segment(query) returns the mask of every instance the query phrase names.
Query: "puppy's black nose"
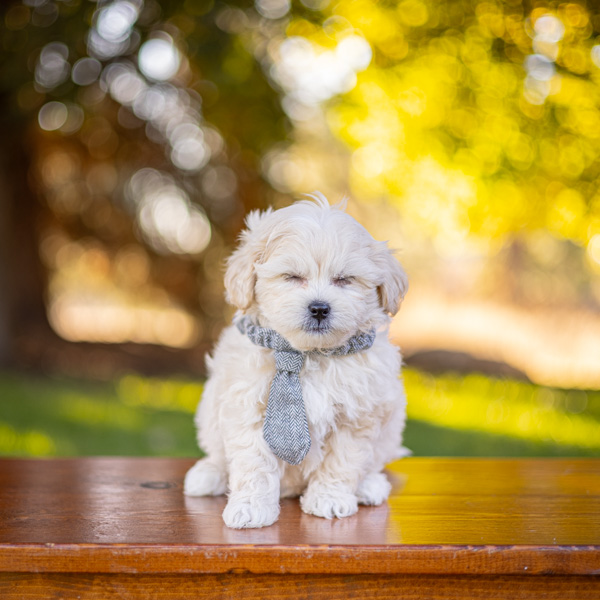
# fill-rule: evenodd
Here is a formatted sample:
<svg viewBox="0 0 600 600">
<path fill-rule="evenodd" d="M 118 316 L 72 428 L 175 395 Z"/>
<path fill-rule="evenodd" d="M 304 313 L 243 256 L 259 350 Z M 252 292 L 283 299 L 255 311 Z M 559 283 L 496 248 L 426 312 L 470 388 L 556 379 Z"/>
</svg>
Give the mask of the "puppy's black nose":
<svg viewBox="0 0 600 600">
<path fill-rule="evenodd" d="M 315 301 L 309 305 L 308 309 L 310 314 L 311 314 L 312 318 L 316 319 L 319 323 L 327 318 L 330 312 L 330 307 L 327 303 L 319 301 Z"/>
</svg>

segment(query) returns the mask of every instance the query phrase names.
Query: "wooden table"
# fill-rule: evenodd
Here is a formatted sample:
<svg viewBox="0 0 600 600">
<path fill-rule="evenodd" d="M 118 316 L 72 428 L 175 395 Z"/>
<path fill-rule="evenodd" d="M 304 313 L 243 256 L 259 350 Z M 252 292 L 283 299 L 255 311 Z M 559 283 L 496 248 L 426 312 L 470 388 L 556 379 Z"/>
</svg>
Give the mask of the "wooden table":
<svg viewBox="0 0 600 600">
<path fill-rule="evenodd" d="M 25 600 L 30 598 L 131 599 L 309 599 L 482 598 L 546 598 L 559 600 L 600 598 L 600 459 L 503 460 L 411 458 L 393 464 L 389 472 L 395 487 L 388 505 L 363 509 L 349 519 L 329 521 L 301 513 L 297 500 L 283 500 L 280 520 L 271 527 L 255 530 L 229 530 L 221 522 L 225 498 L 184 498 L 181 480 L 194 461 L 175 459 L 88 458 L 47 460 L 0 460 L 0 599 Z"/>
</svg>

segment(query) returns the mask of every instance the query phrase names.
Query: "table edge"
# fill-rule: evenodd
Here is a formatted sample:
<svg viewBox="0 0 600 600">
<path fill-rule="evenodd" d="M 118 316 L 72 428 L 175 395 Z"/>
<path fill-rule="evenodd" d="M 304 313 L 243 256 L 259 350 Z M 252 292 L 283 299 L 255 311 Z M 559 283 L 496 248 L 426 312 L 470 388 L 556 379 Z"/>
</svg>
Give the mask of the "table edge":
<svg viewBox="0 0 600 600">
<path fill-rule="evenodd" d="M 0 544 L 0 572 L 63 573 L 150 573 L 195 574 L 240 573 L 270 574 L 391 574 L 464 575 L 575 575 L 600 576 L 600 545 L 537 546 L 525 545 L 498 546 L 426 545 L 363 546 L 355 545 L 282 546 L 276 545 L 227 545 L 95 544 Z"/>
</svg>

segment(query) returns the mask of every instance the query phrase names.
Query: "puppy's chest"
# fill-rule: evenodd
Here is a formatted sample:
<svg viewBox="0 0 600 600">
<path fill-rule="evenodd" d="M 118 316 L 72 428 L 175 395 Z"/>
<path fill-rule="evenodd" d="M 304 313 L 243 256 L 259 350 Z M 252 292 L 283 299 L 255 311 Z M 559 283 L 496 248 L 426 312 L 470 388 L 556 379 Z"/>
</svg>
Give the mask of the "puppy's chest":
<svg viewBox="0 0 600 600">
<path fill-rule="evenodd" d="M 312 425 L 323 424 L 332 424 L 341 421 L 354 421 L 360 418 L 361 414 L 367 409 L 370 402 L 369 395 L 364 393 L 373 387 L 372 373 L 364 367 L 356 357 L 321 357 L 314 359 L 308 358 L 300 376 L 304 402 L 308 420 Z"/>
</svg>

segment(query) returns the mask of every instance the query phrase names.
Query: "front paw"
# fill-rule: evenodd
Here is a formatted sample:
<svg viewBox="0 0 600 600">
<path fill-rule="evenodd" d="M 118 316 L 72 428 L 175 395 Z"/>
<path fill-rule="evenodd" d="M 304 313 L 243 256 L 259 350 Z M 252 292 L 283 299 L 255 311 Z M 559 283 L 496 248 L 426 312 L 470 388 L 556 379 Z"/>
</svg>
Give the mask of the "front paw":
<svg viewBox="0 0 600 600">
<path fill-rule="evenodd" d="M 357 493 L 357 497 L 360 504 L 367 505 L 378 506 L 387 500 L 392 487 L 384 473 L 369 473 L 362 481 L 358 487 Z"/>
<path fill-rule="evenodd" d="M 353 494 L 332 489 L 310 489 L 310 487 L 300 499 L 301 508 L 306 513 L 330 519 L 334 517 L 341 518 L 347 517 L 355 514 L 358 510 L 357 498 Z"/>
<path fill-rule="evenodd" d="M 280 510 L 279 503 L 269 503 L 262 499 L 254 499 L 250 498 L 238 499 L 231 495 L 222 515 L 226 526 L 236 529 L 249 528 L 258 528 L 271 525 L 277 520 Z"/>
<path fill-rule="evenodd" d="M 207 458 L 199 460 L 187 473 L 184 482 L 184 494 L 191 496 L 221 495 L 225 493 L 227 489 L 227 477 L 225 471 Z"/>
</svg>

